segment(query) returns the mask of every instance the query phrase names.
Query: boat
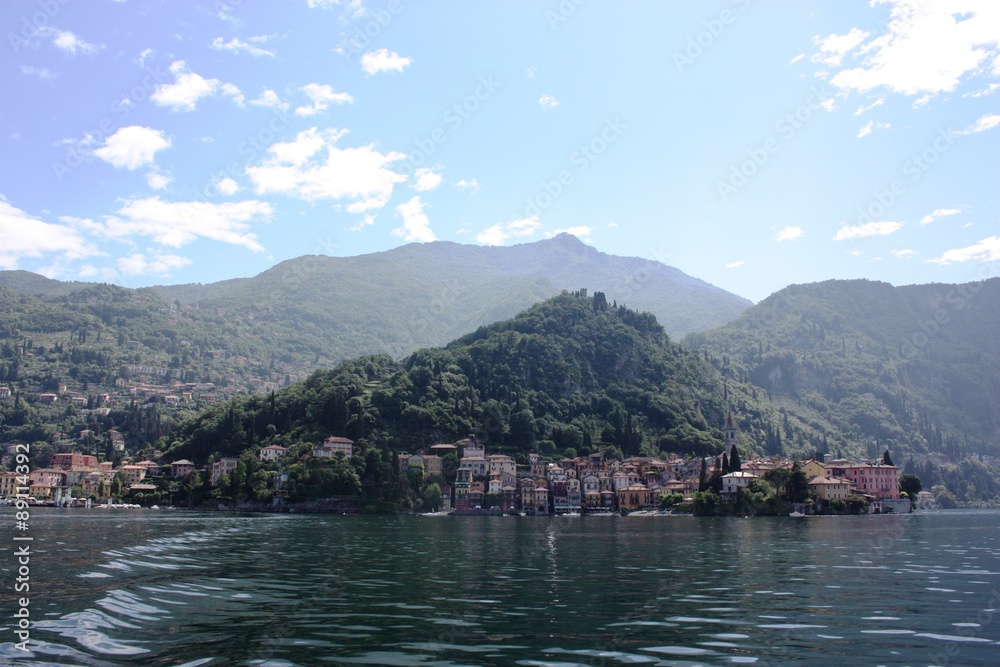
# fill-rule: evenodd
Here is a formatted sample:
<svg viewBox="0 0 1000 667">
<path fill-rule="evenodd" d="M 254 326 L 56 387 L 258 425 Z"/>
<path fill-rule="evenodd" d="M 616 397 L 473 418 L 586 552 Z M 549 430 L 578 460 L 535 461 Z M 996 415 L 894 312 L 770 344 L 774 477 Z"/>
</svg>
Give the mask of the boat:
<svg viewBox="0 0 1000 667">
<path fill-rule="evenodd" d="M 794 511 L 789 514 L 790 517 L 803 517 L 806 515 L 801 512 L 797 511 Z"/>
</svg>

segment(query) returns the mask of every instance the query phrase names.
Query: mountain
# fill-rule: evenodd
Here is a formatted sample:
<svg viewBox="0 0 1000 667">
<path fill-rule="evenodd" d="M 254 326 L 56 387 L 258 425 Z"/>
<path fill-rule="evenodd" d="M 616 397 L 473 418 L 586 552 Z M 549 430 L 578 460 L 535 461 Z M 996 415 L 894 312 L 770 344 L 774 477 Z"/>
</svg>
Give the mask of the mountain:
<svg viewBox="0 0 1000 667">
<path fill-rule="evenodd" d="M 524 461 L 527 453 L 561 454 L 569 450 L 586 453 L 609 448 L 623 456 L 669 452 L 706 455 L 722 450 L 722 426 L 730 402 L 740 406 L 740 421 L 754 432 L 774 418 L 765 402 L 757 401 L 755 389 L 737 382 L 725 383 L 720 373 L 698 355 L 671 341 L 652 315 L 610 305 L 602 292 L 589 297 L 584 290 L 553 297 L 508 320 L 480 328 L 442 348 L 419 350 L 397 364 L 387 356 L 368 357 L 346 362 L 269 396 L 247 396 L 213 407 L 180 427 L 173 436 L 177 441 L 166 456 L 203 461 L 211 455 L 238 455 L 249 447 L 279 440 L 284 443 L 317 442 L 331 435 L 347 436 L 363 444 L 360 451 L 412 451 L 436 442 L 450 442 L 474 434 L 494 452 L 506 452 Z"/>
<path fill-rule="evenodd" d="M 252 278 L 234 279 L 205 285 L 193 284 L 154 287 L 136 290 L 174 307 L 182 319 L 205 320 L 217 316 L 225 321 L 219 325 L 239 336 L 240 354 L 266 365 L 272 357 L 287 357 L 297 368 L 312 368 L 363 355 L 384 353 L 400 357 L 417 349 L 444 344 L 485 324 L 505 319 L 539 301 L 561 292 L 586 286 L 604 291 L 610 300 L 654 313 L 672 337 L 721 325 L 739 315 L 751 302 L 657 262 L 603 254 L 564 233 L 552 239 L 507 247 L 483 247 L 444 242 L 406 245 L 390 251 L 352 257 L 306 256 L 281 263 Z M 92 284 L 58 282 L 25 271 L 0 272 L 0 286 L 20 294 L 50 297 L 65 296 Z M 233 346 L 222 342 L 222 350 Z"/>
<path fill-rule="evenodd" d="M 1000 456 L 1000 285 L 1000 278 L 960 285 L 927 284 L 898 287 L 868 280 L 832 281 L 787 287 L 744 312 L 739 318 L 721 328 L 687 337 L 685 344 L 715 359 L 717 367 L 728 376 L 763 387 L 783 412 L 780 447 L 876 455 L 888 447 L 898 463 L 907 458 L 927 459 L 929 454 L 945 455 L 951 460 Z"/>
</svg>

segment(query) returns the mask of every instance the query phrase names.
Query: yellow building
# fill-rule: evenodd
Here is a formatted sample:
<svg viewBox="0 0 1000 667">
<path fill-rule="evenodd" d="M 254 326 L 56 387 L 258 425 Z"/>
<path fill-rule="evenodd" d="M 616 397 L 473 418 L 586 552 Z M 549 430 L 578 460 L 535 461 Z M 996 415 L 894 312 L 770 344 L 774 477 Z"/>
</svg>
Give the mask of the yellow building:
<svg viewBox="0 0 1000 667">
<path fill-rule="evenodd" d="M 850 483 L 843 479 L 824 476 L 816 476 L 810 480 L 808 486 L 810 494 L 822 500 L 846 499 L 850 494 Z"/>
<path fill-rule="evenodd" d="M 0 498 L 15 498 L 17 494 L 17 474 L 13 472 L 2 472 L 0 475 Z"/>
<path fill-rule="evenodd" d="M 822 477 L 827 475 L 827 473 L 825 465 L 815 460 L 808 460 L 800 463 L 800 468 L 805 474 L 807 478 L 811 480 L 816 477 Z"/>
<path fill-rule="evenodd" d="M 643 484 L 632 484 L 618 489 L 618 505 L 620 510 L 636 510 L 646 508 L 652 506 L 652 494 L 649 488 Z"/>
</svg>

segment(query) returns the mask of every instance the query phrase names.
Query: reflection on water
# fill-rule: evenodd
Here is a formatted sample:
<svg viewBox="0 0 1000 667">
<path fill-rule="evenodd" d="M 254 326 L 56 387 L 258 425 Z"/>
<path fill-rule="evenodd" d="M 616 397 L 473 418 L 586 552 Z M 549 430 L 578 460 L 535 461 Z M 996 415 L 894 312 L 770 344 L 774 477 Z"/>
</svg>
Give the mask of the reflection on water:
<svg viewBox="0 0 1000 667">
<path fill-rule="evenodd" d="M 725 519 L 678 517 L 427 517 L 229 516 L 162 511 L 38 511 L 33 514 L 32 605 L 32 654 L 14 650 L 8 613 L 0 622 L 0 661 L 4 665 L 249 665 L 270 667 L 323 664 L 456 666 L 463 665 L 556 665 L 911 664 L 992 665 L 1000 654 L 1000 511 L 944 512 L 905 516 Z M 12 548 L 0 548 L 6 608 L 12 575 Z"/>
</svg>

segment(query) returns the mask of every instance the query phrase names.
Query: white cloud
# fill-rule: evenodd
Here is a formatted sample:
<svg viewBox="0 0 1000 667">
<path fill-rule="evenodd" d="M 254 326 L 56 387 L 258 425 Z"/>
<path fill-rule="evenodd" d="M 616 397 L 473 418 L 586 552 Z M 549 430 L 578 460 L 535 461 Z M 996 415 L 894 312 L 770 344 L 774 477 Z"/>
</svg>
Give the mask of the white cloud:
<svg viewBox="0 0 1000 667">
<path fill-rule="evenodd" d="M 327 109 L 330 103 L 338 104 L 353 103 L 354 99 L 350 94 L 344 93 L 337 93 L 328 85 L 322 85 L 314 83 L 310 83 L 300 88 L 312 101 L 312 106 L 300 106 L 295 109 L 295 114 L 301 117 L 306 117 L 314 115 Z"/>
<path fill-rule="evenodd" d="M 151 48 L 146 48 L 138 54 L 138 56 L 132 61 L 137 65 L 142 68 L 144 68 L 147 59 L 152 56 L 156 52 Z"/>
<path fill-rule="evenodd" d="M 836 68 L 844 55 L 853 52 L 860 60 L 860 66 L 839 70 L 830 81 L 841 90 L 862 92 L 884 87 L 903 95 L 935 94 L 955 90 L 964 75 L 978 72 L 1000 54 L 1000 5 L 990 0 L 960 0 L 932 3 L 903 0 L 876 0 L 870 4 L 887 4 L 891 5 L 889 22 L 884 33 L 866 42 L 868 35 L 857 28 L 842 36 L 832 35 L 825 40 L 818 40 L 820 51 L 813 59 Z"/>
<path fill-rule="evenodd" d="M 21 65 L 21 73 L 30 76 L 35 76 L 44 81 L 54 80 L 57 76 L 46 67 L 39 68 Z"/>
<path fill-rule="evenodd" d="M 159 244 L 171 247 L 180 247 L 202 238 L 245 247 L 255 252 L 261 252 L 265 250 L 251 231 L 251 223 L 269 219 L 274 211 L 268 203 L 255 200 L 215 203 L 194 201 L 166 202 L 157 197 L 126 201 L 115 216 L 108 216 L 103 224 L 81 220 L 92 232 L 114 239 L 127 239 L 134 236 L 148 237 Z"/>
<path fill-rule="evenodd" d="M 946 209 L 938 209 L 923 217 L 920 222 L 921 225 L 926 225 L 938 219 L 943 217 L 955 215 L 961 213 L 960 209 L 952 208 Z"/>
<path fill-rule="evenodd" d="M 375 223 L 376 217 L 374 214 L 365 214 L 361 220 L 357 223 L 349 228 L 351 232 L 352 231 L 359 231 Z"/>
<path fill-rule="evenodd" d="M 382 72 L 387 72 L 391 71 L 402 72 L 404 68 L 408 66 L 412 63 L 412 59 L 408 57 L 401 57 L 395 52 L 391 52 L 384 48 L 380 49 L 363 54 L 360 60 L 361 66 L 368 75 L 373 75 Z"/>
<path fill-rule="evenodd" d="M 891 124 L 886 122 L 881 122 L 873 120 L 869 120 L 859 131 L 856 136 L 860 139 L 872 134 L 874 129 L 887 129 L 891 127 Z"/>
<path fill-rule="evenodd" d="M 872 109 L 883 105 L 885 101 L 885 97 L 880 97 L 872 103 L 866 106 L 864 105 L 859 106 L 854 115 L 858 116 Z"/>
<path fill-rule="evenodd" d="M 745 263 L 744 261 L 740 260 L 741 261 L 736 261 L 729 263 L 725 264 L 726 268 L 733 269 L 738 268 L 744 265 Z"/>
<path fill-rule="evenodd" d="M 819 48 L 819 52 L 812 57 L 812 61 L 830 66 L 839 66 L 846 54 L 853 50 L 868 37 L 869 33 L 857 28 L 853 28 L 847 33 L 842 35 L 832 34 L 825 37 L 815 37 L 813 41 Z"/>
<path fill-rule="evenodd" d="M 910 249 L 901 249 L 897 250 L 891 250 L 892 255 L 899 259 L 909 259 L 919 254 L 917 251 Z"/>
<path fill-rule="evenodd" d="M 540 98 L 538 102 L 541 107 L 545 109 L 553 109 L 559 105 L 559 100 L 553 96 L 547 94 L 543 94 Z"/>
<path fill-rule="evenodd" d="M 112 135 L 108 137 L 104 145 L 94 151 L 94 155 L 118 168 L 124 167 L 130 171 L 153 162 L 155 157 L 155 152 L 171 147 L 171 142 L 165 138 L 163 131 L 141 126 L 128 126 L 118 130 Z"/>
<path fill-rule="evenodd" d="M 410 242 L 431 242 L 437 240 L 435 235 L 430 226 L 429 219 L 423 211 L 425 205 L 417 195 L 406 202 L 397 206 L 396 211 L 403 219 L 403 225 L 392 230 L 392 234 Z"/>
<path fill-rule="evenodd" d="M 802 228 L 795 226 L 787 226 L 778 232 L 774 239 L 779 242 L 793 240 L 803 236 L 804 232 Z"/>
<path fill-rule="evenodd" d="M 191 260 L 177 255 L 158 253 L 150 258 L 140 253 L 134 253 L 128 256 L 119 258 L 116 263 L 118 270 L 124 275 L 134 276 L 138 275 L 165 274 L 171 271 L 191 264 Z"/>
<path fill-rule="evenodd" d="M 468 180 L 464 179 L 457 181 L 455 184 L 456 187 L 462 190 L 471 189 L 474 195 L 478 191 L 480 186 L 477 179 L 473 178 Z"/>
<path fill-rule="evenodd" d="M 476 237 L 477 242 L 489 245 L 502 245 L 510 236 L 524 237 L 533 235 L 541 225 L 539 215 L 529 217 L 514 219 L 504 223 L 495 224 L 479 233 Z"/>
<path fill-rule="evenodd" d="M 337 148 L 337 142 L 347 131 L 331 129 L 320 132 L 314 127 L 298 133 L 292 141 L 275 143 L 268 150 L 269 156 L 258 165 L 246 168 L 246 172 L 253 183 L 258 194 L 281 193 L 309 201 L 324 199 L 349 201 L 347 210 L 355 214 L 384 207 L 392 193 L 395 184 L 407 181 L 407 177 L 388 169 L 392 163 L 405 159 L 405 153 L 379 153 L 372 145 L 348 148 Z"/>
<path fill-rule="evenodd" d="M 889 221 L 875 221 L 852 226 L 844 225 L 837 232 L 833 239 L 837 241 L 876 236 L 885 236 L 899 231 L 902 227 L 904 223 Z"/>
<path fill-rule="evenodd" d="M 171 176 L 153 172 L 147 174 L 147 183 L 150 188 L 154 190 L 161 190 L 166 188 L 173 180 Z"/>
<path fill-rule="evenodd" d="M 537 71 L 537 67 L 533 66 L 529 66 L 526 70 L 526 74 L 527 78 L 532 79 L 534 79 Z"/>
<path fill-rule="evenodd" d="M 963 97 L 977 98 L 989 95 L 1000 89 L 1000 83 L 990 83 L 986 88 L 963 94 Z"/>
<path fill-rule="evenodd" d="M 975 124 L 957 133 L 963 135 L 967 135 L 986 131 L 994 128 L 1000 125 L 1000 114 L 986 114 L 979 118 Z"/>
<path fill-rule="evenodd" d="M 237 38 L 233 38 L 228 42 L 223 42 L 223 38 L 219 37 L 212 41 L 211 48 L 222 51 L 229 51 L 236 53 L 245 52 L 255 57 L 265 56 L 274 57 L 276 53 L 242 41 Z"/>
<path fill-rule="evenodd" d="M 435 189 L 442 183 L 443 179 L 441 175 L 430 168 L 420 168 L 415 171 L 413 189 L 420 191 L 429 191 Z"/>
<path fill-rule="evenodd" d="M 103 49 L 105 45 L 97 45 L 89 43 L 71 32 L 48 27 L 41 29 L 38 33 L 46 36 L 53 35 L 53 45 L 65 52 L 75 56 L 78 53 L 91 54 Z"/>
<path fill-rule="evenodd" d="M 233 178 L 225 177 L 216 182 L 215 185 L 216 190 L 222 194 L 228 196 L 232 195 L 239 191 L 239 186 Z"/>
<path fill-rule="evenodd" d="M 939 257 L 927 261 L 941 265 L 974 261 L 992 262 L 1000 260 L 1000 237 L 994 236 L 982 240 L 973 245 L 962 248 L 948 250 Z"/>
<path fill-rule="evenodd" d="M 245 97 L 238 87 L 234 84 L 226 82 L 220 85 L 220 91 L 223 95 L 231 97 L 236 105 L 243 108 Z"/>
<path fill-rule="evenodd" d="M 801 60 L 805 57 L 805 53 L 800 53 L 792 58 L 790 61 L 790 64 L 793 64 Z"/>
<path fill-rule="evenodd" d="M 100 254 L 96 247 L 79 231 L 71 226 L 46 222 L 17 208 L 0 197 L 0 237 L 3 241 L 0 245 L 0 269 L 9 270 L 18 268 L 19 261 L 25 258 L 39 258 L 52 253 L 62 260 L 73 260 Z"/>
<path fill-rule="evenodd" d="M 156 105 L 169 107 L 176 111 L 191 111 L 195 109 L 199 99 L 217 94 L 220 88 L 220 81 L 214 78 L 208 79 L 188 70 L 185 61 L 174 61 L 168 69 L 174 74 L 175 82 L 171 84 L 161 84 L 155 89 L 150 98 Z"/>
<path fill-rule="evenodd" d="M 275 91 L 270 89 L 264 89 L 259 97 L 249 101 L 249 105 L 260 106 L 270 108 L 276 108 L 285 111 L 291 106 L 286 102 L 281 101 L 279 97 Z"/>
</svg>

